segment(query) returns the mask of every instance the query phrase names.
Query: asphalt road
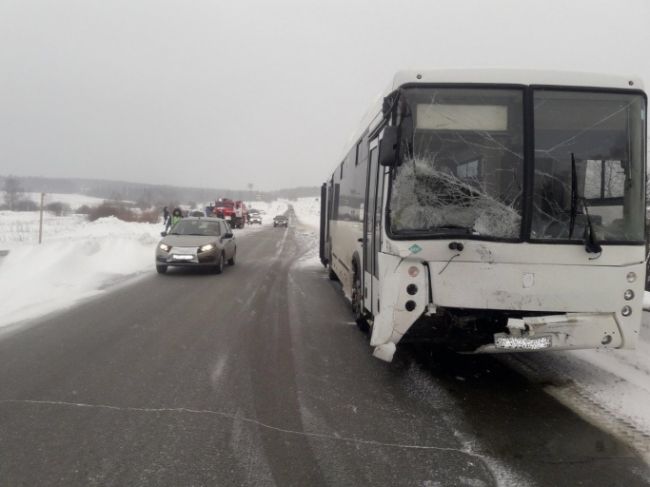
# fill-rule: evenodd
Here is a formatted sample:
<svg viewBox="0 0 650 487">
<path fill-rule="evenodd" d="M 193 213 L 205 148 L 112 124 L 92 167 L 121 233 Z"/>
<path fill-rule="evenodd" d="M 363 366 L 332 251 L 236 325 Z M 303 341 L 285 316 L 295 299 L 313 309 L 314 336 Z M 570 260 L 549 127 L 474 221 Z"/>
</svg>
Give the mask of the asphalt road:
<svg viewBox="0 0 650 487">
<path fill-rule="evenodd" d="M 239 238 L 237 263 L 220 276 L 198 271 L 171 271 L 166 275 L 149 275 L 74 308 L 35 322 L 0 338 L 0 486 L 323 486 L 490 486 L 494 485 L 587 486 L 650 486 L 650 468 L 626 446 L 564 407 L 543 391 L 543 385 L 526 379 L 493 357 L 444 357 L 431 360 L 427 351 L 404 348 L 393 365 L 372 359 L 366 337 L 354 326 L 348 306 L 313 255 L 313 238 L 300 228 L 266 229 Z"/>
</svg>

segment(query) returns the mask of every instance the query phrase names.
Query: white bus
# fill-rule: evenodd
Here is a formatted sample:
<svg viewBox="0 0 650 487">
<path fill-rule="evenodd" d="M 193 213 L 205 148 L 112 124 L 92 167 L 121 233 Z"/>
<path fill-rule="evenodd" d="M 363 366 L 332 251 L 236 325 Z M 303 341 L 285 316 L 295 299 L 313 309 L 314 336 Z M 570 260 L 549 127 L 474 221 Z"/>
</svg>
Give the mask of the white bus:
<svg viewBox="0 0 650 487">
<path fill-rule="evenodd" d="M 369 327 L 374 356 L 390 361 L 402 337 L 432 340 L 466 353 L 594 348 L 634 348 L 641 322 L 646 260 L 645 225 L 646 119 L 647 100 L 640 79 L 596 74 L 537 71 L 479 70 L 401 71 L 367 117 L 346 154 L 322 188 L 320 257 L 333 278 L 338 278 L 360 324 Z"/>
</svg>

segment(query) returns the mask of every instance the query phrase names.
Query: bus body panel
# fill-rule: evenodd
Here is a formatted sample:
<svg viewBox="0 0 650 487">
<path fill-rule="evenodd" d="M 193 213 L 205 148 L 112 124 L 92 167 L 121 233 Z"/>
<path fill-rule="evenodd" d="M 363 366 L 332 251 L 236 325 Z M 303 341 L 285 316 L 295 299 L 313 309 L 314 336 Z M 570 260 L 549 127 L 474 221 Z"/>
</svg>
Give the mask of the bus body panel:
<svg viewBox="0 0 650 487">
<path fill-rule="evenodd" d="M 360 240 L 363 236 L 363 223 L 360 221 L 332 221 L 330 224 L 330 233 L 332 241 L 331 254 L 331 266 L 342 284 L 345 296 L 349 299 L 351 295 L 353 274 L 353 267 L 357 262 L 360 267 L 360 260 L 357 256 L 361 255 L 362 249 Z M 358 271 L 361 272 L 359 267 Z"/>
</svg>

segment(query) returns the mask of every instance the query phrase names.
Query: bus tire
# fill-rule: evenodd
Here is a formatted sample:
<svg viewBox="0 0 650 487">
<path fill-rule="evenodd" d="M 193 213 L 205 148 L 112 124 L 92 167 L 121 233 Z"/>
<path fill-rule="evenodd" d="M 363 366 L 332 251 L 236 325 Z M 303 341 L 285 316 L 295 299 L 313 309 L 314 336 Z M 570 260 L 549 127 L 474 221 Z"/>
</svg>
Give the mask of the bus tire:
<svg viewBox="0 0 650 487">
<path fill-rule="evenodd" d="M 338 279 L 338 277 L 330 265 L 328 268 L 328 275 L 329 279 L 333 281 L 337 281 Z"/>
<path fill-rule="evenodd" d="M 352 298 L 351 303 L 355 321 L 360 330 L 365 333 L 369 333 L 369 325 L 365 317 L 363 306 L 363 291 L 361 287 L 361 279 L 359 273 L 355 268 L 353 280 Z"/>
</svg>

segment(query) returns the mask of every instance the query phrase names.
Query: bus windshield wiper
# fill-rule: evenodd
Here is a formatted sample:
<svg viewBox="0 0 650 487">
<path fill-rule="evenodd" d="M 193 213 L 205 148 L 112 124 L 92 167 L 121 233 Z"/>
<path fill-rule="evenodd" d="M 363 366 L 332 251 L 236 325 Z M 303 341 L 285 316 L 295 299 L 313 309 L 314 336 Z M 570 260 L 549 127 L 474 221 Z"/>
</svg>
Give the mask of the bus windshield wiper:
<svg viewBox="0 0 650 487">
<path fill-rule="evenodd" d="M 585 250 L 589 253 L 600 254 L 602 251 L 602 247 L 596 240 L 592 221 L 589 212 L 588 202 L 586 197 L 578 195 L 577 184 L 577 172 L 575 156 L 573 152 L 571 154 L 571 206 L 569 236 L 570 240 L 572 238 L 575 226 L 578 206 L 578 201 L 582 202 L 587 222 L 587 226 L 585 230 Z"/>
<path fill-rule="evenodd" d="M 588 206 L 587 199 L 583 197 L 582 200 L 587 220 L 587 226 L 585 240 L 585 250 L 589 253 L 600 254 L 602 251 L 602 246 L 596 241 L 595 234 L 592 222 L 590 215 Z"/>
</svg>

